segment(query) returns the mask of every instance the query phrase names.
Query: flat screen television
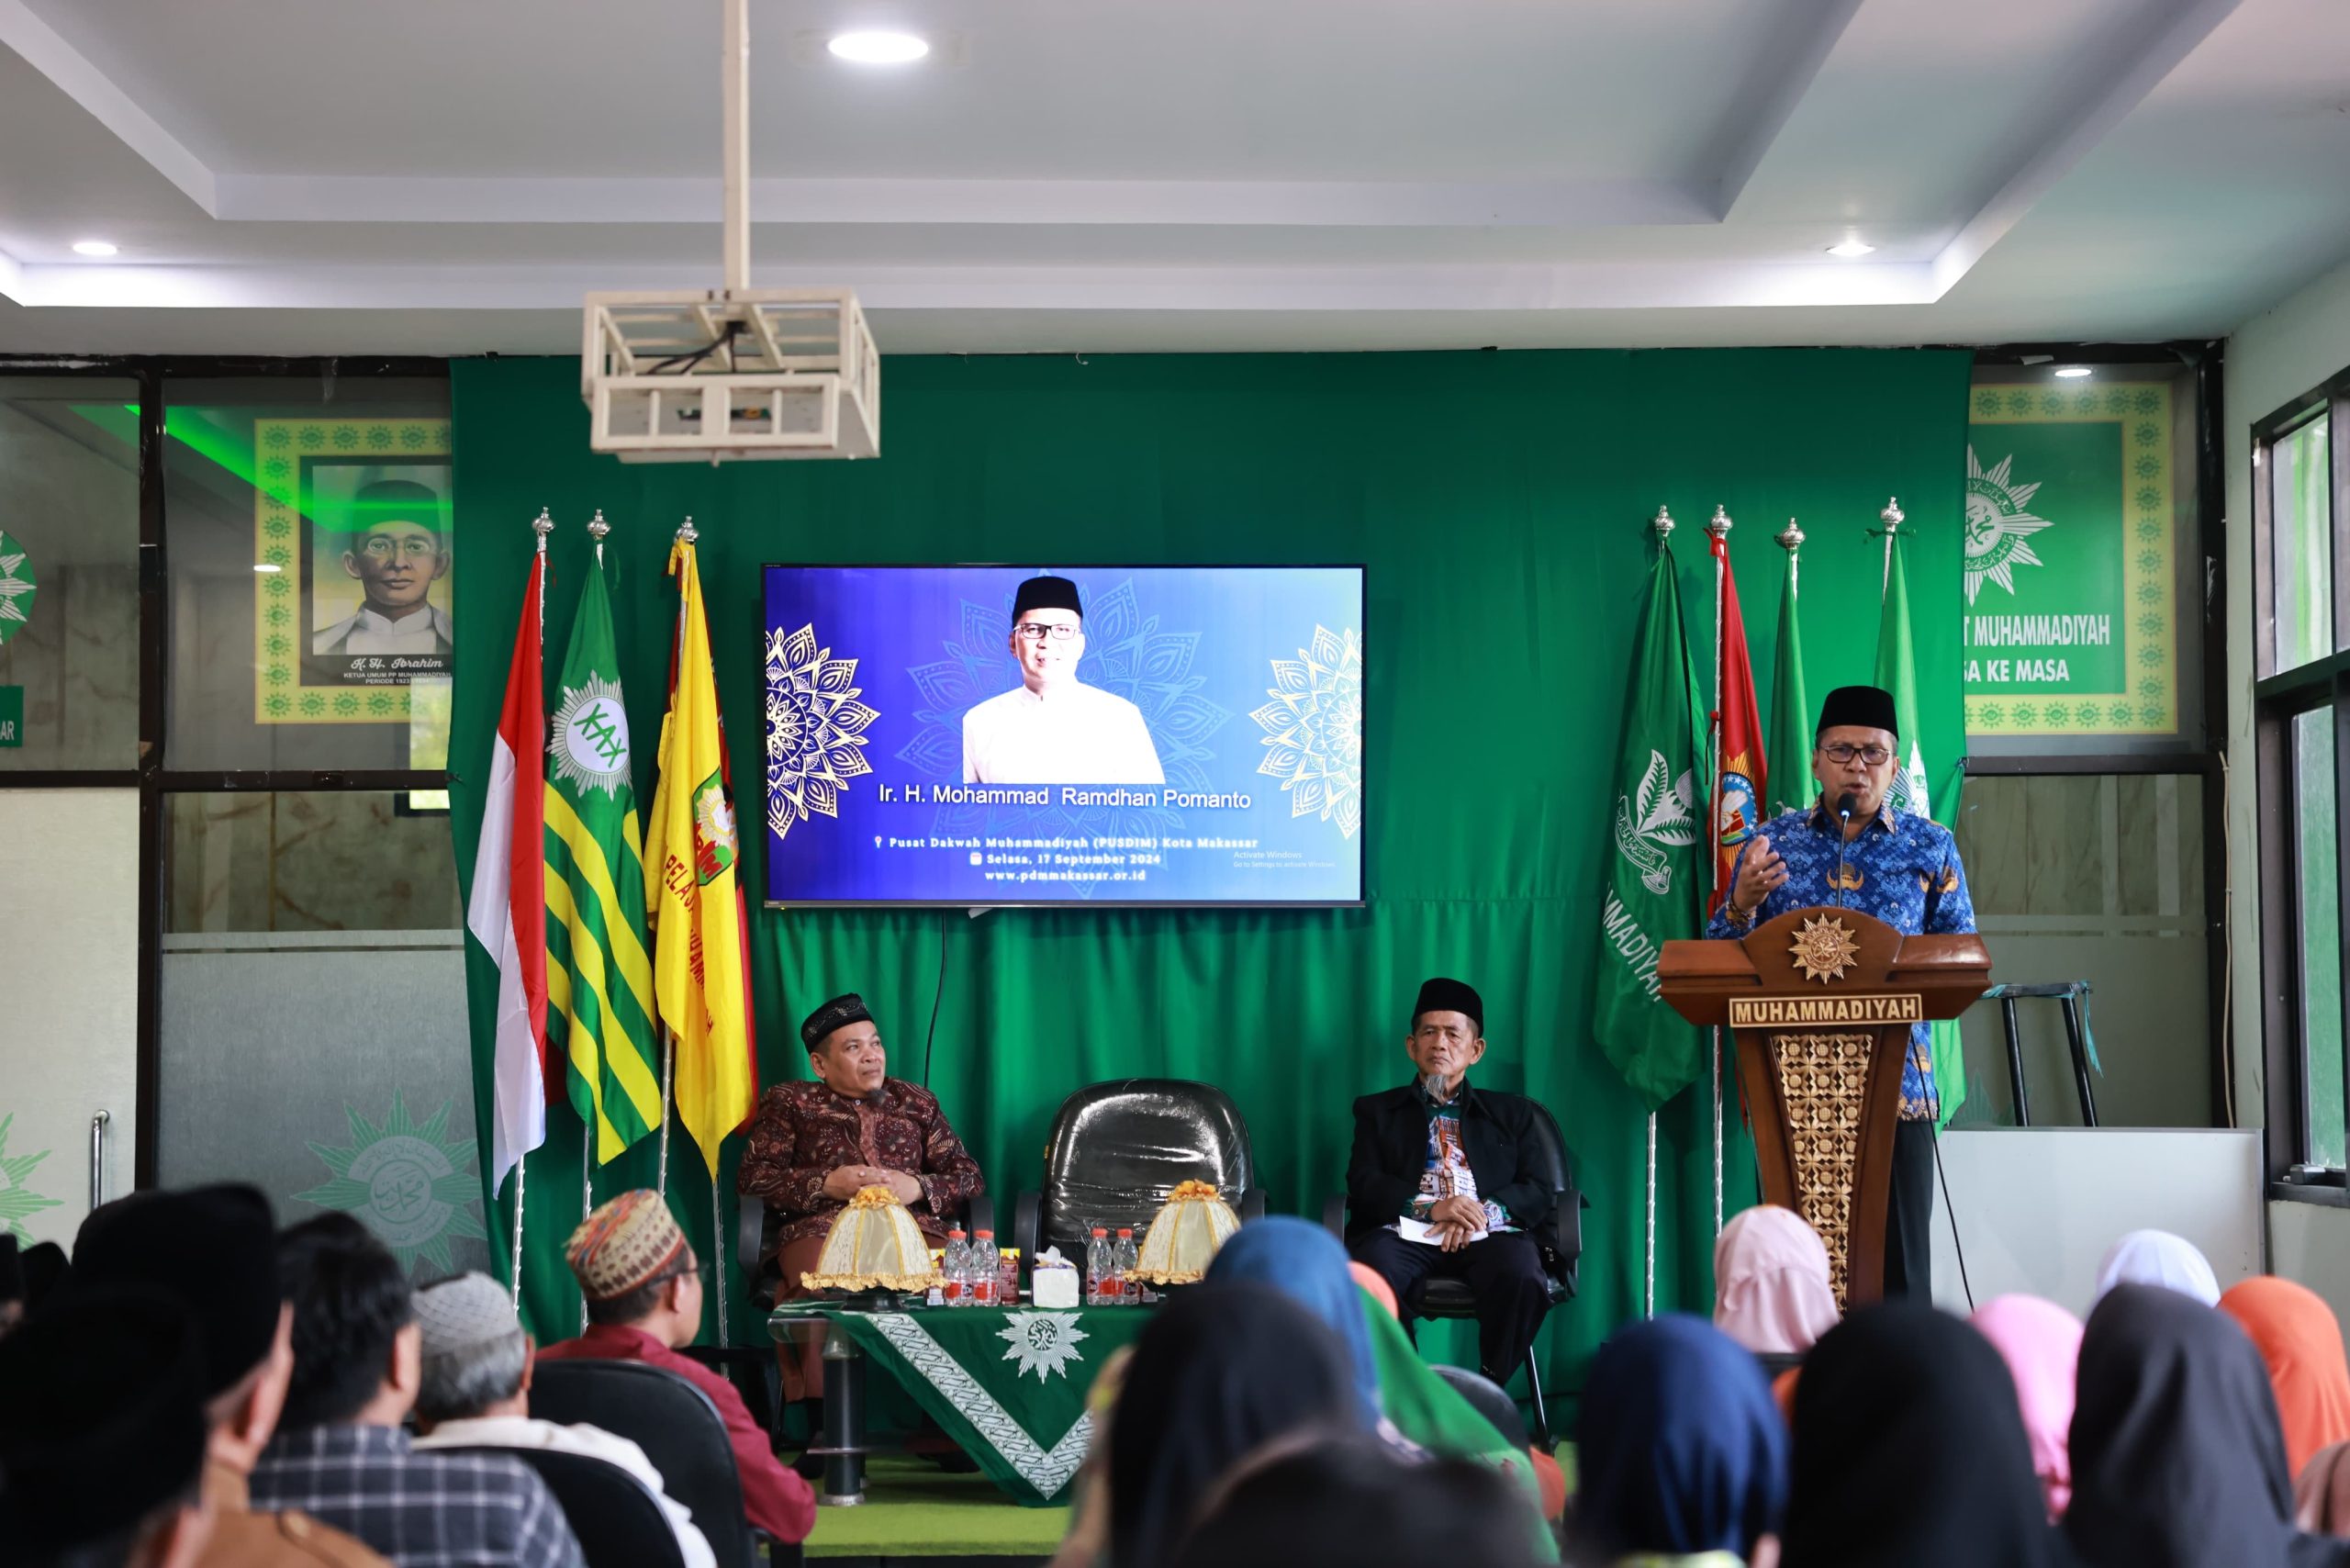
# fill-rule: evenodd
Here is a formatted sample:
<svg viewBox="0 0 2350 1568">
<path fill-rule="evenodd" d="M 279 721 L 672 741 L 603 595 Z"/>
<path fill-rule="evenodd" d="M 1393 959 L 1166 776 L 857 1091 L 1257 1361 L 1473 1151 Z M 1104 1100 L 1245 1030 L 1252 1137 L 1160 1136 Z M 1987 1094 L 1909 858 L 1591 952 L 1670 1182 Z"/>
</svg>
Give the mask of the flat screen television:
<svg viewBox="0 0 2350 1568">
<path fill-rule="evenodd" d="M 1363 900 L 1363 567 L 1337 566 L 766 566 L 764 569 L 764 734 L 767 901 L 776 905 L 1343 906 Z"/>
</svg>

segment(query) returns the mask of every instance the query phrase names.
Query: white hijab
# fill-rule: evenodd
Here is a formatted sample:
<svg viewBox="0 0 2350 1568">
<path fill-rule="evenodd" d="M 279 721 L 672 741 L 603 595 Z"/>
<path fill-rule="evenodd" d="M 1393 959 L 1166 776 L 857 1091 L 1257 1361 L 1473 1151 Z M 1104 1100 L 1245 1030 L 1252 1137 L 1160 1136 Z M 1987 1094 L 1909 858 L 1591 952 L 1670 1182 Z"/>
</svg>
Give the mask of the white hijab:
<svg viewBox="0 0 2350 1568">
<path fill-rule="evenodd" d="M 2118 1284 L 2132 1283 L 2162 1287 L 2188 1296 L 2209 1306 L 2216 1306 L 2221 1293 L 2208 1260 L 2189 1242 L 2172 1233 L 2156 1229 L 2143 1229 L 2125 1234 L 2109 1248 L 2098 1271 L 2092 1306 Z"/>
</svg>

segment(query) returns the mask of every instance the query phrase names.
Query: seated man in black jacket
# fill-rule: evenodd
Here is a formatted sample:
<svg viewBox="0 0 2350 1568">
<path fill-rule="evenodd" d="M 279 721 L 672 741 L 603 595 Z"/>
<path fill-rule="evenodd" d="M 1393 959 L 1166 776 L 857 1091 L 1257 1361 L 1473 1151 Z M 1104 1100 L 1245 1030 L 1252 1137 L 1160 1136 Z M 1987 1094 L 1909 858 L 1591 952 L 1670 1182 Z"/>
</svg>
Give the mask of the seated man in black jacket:
<svg viewBox="0 0 2350 1568">
<path fill-rule="evenodd" d="M 1553 1194 L 1538 1172 L 1533 1105 L 1521 1096 L 1469 1087 L 1466 1073 L 1484 1054 L 1482 1000 L 1465 982 L 1441 978 L 1427 980 L 1419 992 L 1405 1046 L 1417 1075 L 1411 1084 L 1358 1099 L 1347 1184 L 1348 1249 L 1388 1281 L 1408 1322 L 1424 1282 L 1432 1277 L 1463 1279 L 1476 1298 L 1483 1375 L 1503 1385 L 1520 1366 L 1548 1309 L 1549 1294 L 1533 1233 L 1552 1209 Z"/>
</svg>

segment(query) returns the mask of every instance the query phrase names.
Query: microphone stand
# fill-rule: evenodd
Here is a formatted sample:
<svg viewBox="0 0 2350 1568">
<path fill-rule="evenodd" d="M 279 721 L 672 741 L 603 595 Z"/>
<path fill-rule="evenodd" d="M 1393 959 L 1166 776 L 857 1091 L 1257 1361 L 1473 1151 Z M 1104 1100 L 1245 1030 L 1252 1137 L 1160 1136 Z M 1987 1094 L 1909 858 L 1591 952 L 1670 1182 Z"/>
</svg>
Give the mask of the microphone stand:
<svg viewBox="0 0 2350 1568">
<path fill-rule="evenodd" d="M 1857 803 L 1855 797 L 1850 790 L 1839 796 L 1836 806 L 1840 821 L 1839 844 L 1839 859 L 1836 881 L 1840 910 L 1847 908 L 1847 855 L 1849 840 L 1849 824 Z"/>
</svg>

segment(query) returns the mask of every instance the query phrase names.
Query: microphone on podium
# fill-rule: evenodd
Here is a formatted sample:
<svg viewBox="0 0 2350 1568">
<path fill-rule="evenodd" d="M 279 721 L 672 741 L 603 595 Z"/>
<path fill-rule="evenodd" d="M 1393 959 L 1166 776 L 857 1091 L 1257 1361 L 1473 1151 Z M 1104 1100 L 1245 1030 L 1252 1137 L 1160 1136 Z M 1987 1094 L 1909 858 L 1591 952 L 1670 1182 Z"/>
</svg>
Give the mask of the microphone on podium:
<svg viewBox="0 0 2350 1568">
<path fill-rule="evenodd" d="M 1846 790 L 1838 797 L 1834 805 L 1840 820 L 1839 861 L 1836 881 L 1840 909 L 1846 907 L 1846 858 L 1847 833 L 1851 820 L 1859 808 L 1855 792 Z"/>
</svg>

